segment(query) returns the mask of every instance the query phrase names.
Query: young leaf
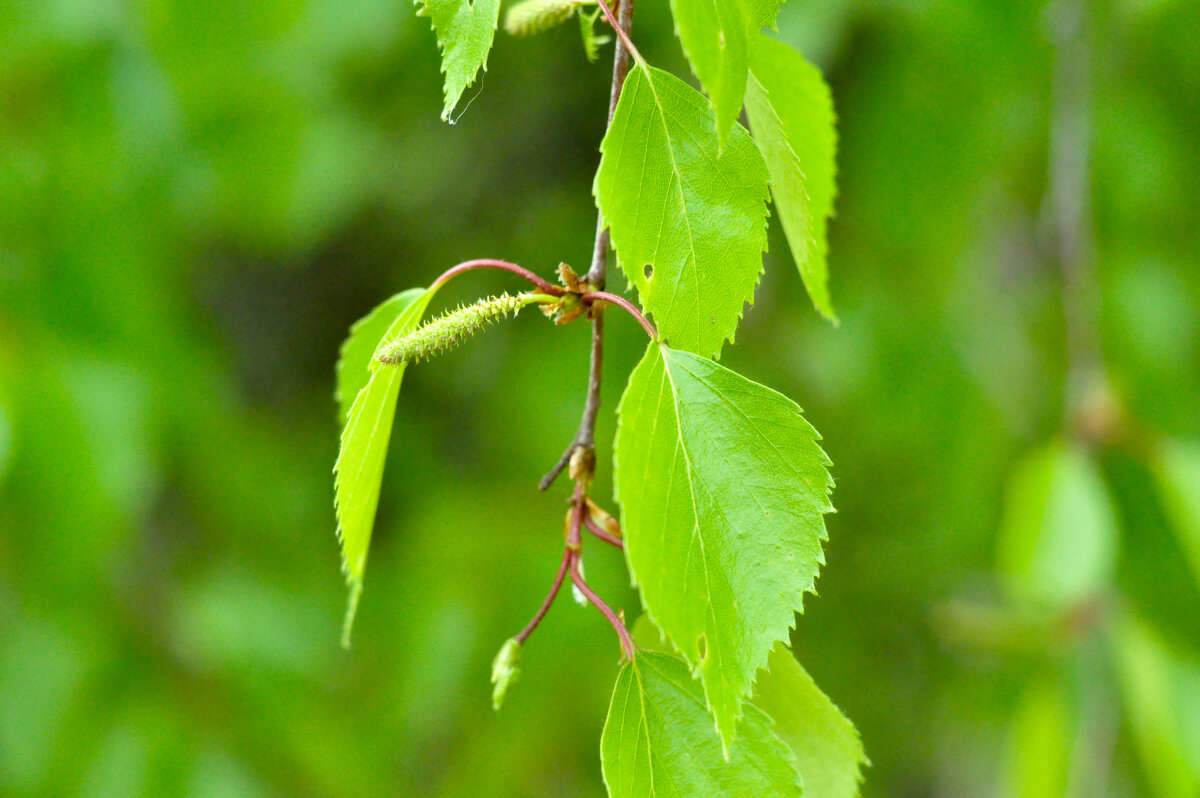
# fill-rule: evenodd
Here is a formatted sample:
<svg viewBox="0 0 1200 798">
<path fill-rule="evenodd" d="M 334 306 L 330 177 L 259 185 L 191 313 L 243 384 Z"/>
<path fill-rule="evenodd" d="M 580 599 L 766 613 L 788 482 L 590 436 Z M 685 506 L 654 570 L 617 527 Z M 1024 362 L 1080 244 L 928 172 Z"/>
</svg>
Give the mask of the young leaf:
<svg viewBox="0 0 1200 798">
<path fill-rule="evenodd" d="M 510 35 L 521 36 L 528 36 L 543 32 L 565 21 L 581 4 L 581 0 L 524 0 L 510 6 L 505 16 L 504 28 Z"/>
<path fill-rule="evenodd" d="M 1200 582 L 1200 446 L 1172 441 L 1167 441 L 1162 444 L 1151 465 L 1170 525 L 1199 584 Z"/>
<path fill-rule="evenodd" d="M 445 75 L 443 120 L 449 120 L 465 89 L 473 83 L 480 69 L 486 70 L 486 61 L 492 45 L 499 18 L 500 0 L 414 0 L 418 16 L 429 16 L 442 56 L 442 71 Z"/>
<path fill-rule="evenodd" d="M 1000 537 L 999 565 L 1014 592 L 1021 598 L 1055 609 L 1066 608 L 1094 597 L 1109 585 L 1115 564 L 1118 533 L 1115 512 L 1102 478 L 1087 452 L 1075 445 L 1059 441 L 1030 454 L 1015 472 L 1008 491 Z"/>
<path fill-rule="evenodd" d="M 726 143 L 731 129 L 739 114 L 746 89 L 750 50 L 755 37 L 765 26 L 774 27 L 780 0 L 671 0 L 671 7 L 680 41 L 695 74 L 710 96 L 715 113 L 716 130 L 722 148 Z"/>
<path fill-rule="evenodd" d="M 827 222 L 832 213 L 835 190 L 836 127 L 831 94 L 819 71 L 789 46 L 763 35 L 756 36 L 751 54 L 751 72 L 746 98 L 746 109 L 753 137 L 762 151 L 770 174 L 772 195 L 795 262 L 814 305 L 829 320 L 836 321 L 828 291 L 827 243 Z"/>
<path fill-rule="evenodd" d="M 369 359 L 367 384 L 357 392 L 342 433 L 340 450 L 335 466 L 335 504 L 344 570 L 351 591 L 343 633 L 343 645 L 347 645 L 361 587 L 398 394 L 405 368 L 404 363 L 392 367 Z M 387 341 L 416 327 L 434 293 L 430 290 L 413 290 L 400 295 L 409 301 L 381 338 Z M 351 335 L 362 335 L 374 326 L 370 316 Z M 346 375 L 356 380 L 361 378 L 354 363 L 345 363 Z M 346 346 L 356 361 L 363 348 L 353 341 Z"/>
<path fill-rule="evenodd" d="M 353 403 L 362 388 L 366 386 L 371 374 L 370 364 L 377 348 L 397 318 L 415 301 L 425 293 L 425 289 L 415 288 L 399 293 L 380 304 L 367 315 L 353 324 L 349 335 L 340 349 L 340 355 L 336 368 L 337 383 L 334 398 L 339 404 L 340 425 L 344 426 Z"/>
<path fill-rule="evenodd" d="M 757 670 L 764 665 L 774 643 L 786 640 L 804 593 L 813 591 L 816 573 L 824 562 L 821 542 L 827 538 L 822 514 L 832 511 L 827 457 L 817 444 L 818 434 L 801 416 L 800 408 L 784 396 L 696 355 L 653 344 L 632 375 L 620 405 L 615 457 L 615 475 L 630 570 L 648 614 L 692 667 L 698 669 L 722 739 L 728 745 Z"/>
<path fill-rule="evenodd" d="M 774 720 L 776 733 L 790 746 L 796 755 L 798 768 L 804 780 L 805 795 L 821 798 L 853 798 L 858 795 L 862 766 L 868 763 L 858 731 L 840 710 L 820 689 L 783 642 L 776 644 L 769 657 L 767 669 L 758 675 L 752 702 Z"/>
<path fill-rule="evenodd" d="M 766 246 L 767 171 L 761 154 L 743 127 L 736 126 L 723 152 L 719 153 L 711 114 L 702 95 L 682 81 L 660 70 L 640 65 L 632 70 L 621 94 L 613 121 L 602 143 L 602 157 L 595 183 L 596 196 L 624 272 L 639 291 L 644 308 L 653 315 L 660 333 L 671 346 L 707 356 L 719 354 L 725 340 L 732 337 L 746 302 L 752 301 Z"/>
<path fill-rule="evenodd" d="M 769 717 L 751 706 L 741 726 L 739 738 L 724 757 L 720 739 L 714 734 L 701 691 L 684 662 L 674 656 L 644 651 L 622 668 L 617 680 L 601 741 L 602 772 L 610 797 L 651 796 L 658 798 L 698 796 L 801 796 L 801 784 L 792 753 L 773 731 Z"/>
</svg>

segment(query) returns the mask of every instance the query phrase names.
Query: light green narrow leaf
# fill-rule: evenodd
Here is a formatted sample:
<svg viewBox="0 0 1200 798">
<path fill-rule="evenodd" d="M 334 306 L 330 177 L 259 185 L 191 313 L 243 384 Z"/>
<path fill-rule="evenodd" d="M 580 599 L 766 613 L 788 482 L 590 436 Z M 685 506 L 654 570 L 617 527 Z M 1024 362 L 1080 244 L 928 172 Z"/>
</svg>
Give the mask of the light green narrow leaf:
<svg viewBox="0 0 1200 798">
<path fill-rule="evenodd" d="M 814 798 L 853 798 L 858 795 L 862 766 L 868 763 L 858 731 L 851 722 L 821 690 L 785 645 L 778 642 L 770 655 L 767 669 L 760 673 L 755 684 L 755 696 L 751 701 L 774 720 L 776 732 L 794 751 L 804 781 L 805 795 Z"/>
<path fill-rule="evenodd" d="M 499 18 L 500 0 L 425 0 L 414 0 L 418 15 L 429 17 L 442 53 L 442 71 L 445 75 L 443 119 L 449 120 L 465 89 L 473 83 L 480 69 L 486 70 L 486 61 L 492 45 Z"/>
<path fill-rule="evenodd" d="M 793 750 L 804 787 L 804 795 L 819 798 L 853 798 L 858 795 L 863 766 L 869 764 L 857 729 L 818 687 L 782 641 L 771 652 L 767 667 L 759 672 L 751 702 L 772 719 L 774 732 Z M 652 651 L 669 652 L 669 645 L 647 615 L 641 615 L 632 628 L 633 637 L 638 647 Z"/>
<path fill-rule="evenodd" d="M 335 399 L 339 404 L 339 423 L 344 427 L 354 401 L 371 376 L 370 365 L 377 347 L 402 313 L 425 293 L 425 289 L 415 288 L 397 294 L 380 304 L 367 315 L 352 325 L 349 335 L 342 345 L 336 369 L 336 379 Z"/>
<path fill-rule="evenodd" d="M 376 329 L 375 313 L 394 315 L 394 320 L 376 343 L 404 334 L 416 328 L 435 290 L 413 289 L 389 300 L 356 326 L 350 338 L 362 337 L 365 341 L 350 340 L 344 348 L 340 380 L 343 396 L 348 395 L 348 387 L 362 380 L 358 370 L 360 362 L 369 373 L 366 383 L 356 394 L 341 435 L 341 446 L 335 466 L 335 504 L 344 570 L 351 591 L 343 633 L 343 645 L 347 645 L 361 589 L 395 409 L 405 365 L 392 366 L 382 364 L 368 356 L 365 364 L 360 357 L 366 349 L 365 334 Z M 399 303 L 406 300 L 408 305 L 400 309 Z"/>
<path fill-rule="evenodd" d="M 801 796 L 800 775 L 795 768 L 794 755 L 772 730 L 770 718 L 751 706 L 741 726 L 739 738 L 724 757 L 720 738 L 714 733 L 699 686 L 682 660 L 670 655 L 642 651 L 622 668 L 617 680 L 601 741 L 602 770 L 611 798 L 726 796 L 753 798 Z"/>
<path fill-rule="evenodd" d="M 1167 796 L 1200 796 L 1200 663 L 1186 659 L 1170 649 L 1165 641 L 1141 621 L 1128 612 L 1119 612 L 1110 638 L 1125 711 L 1145 774 L 1156 795 Z"/>
<path fill-rule="evenodd" d="M 1109 586 L 1115 564 L 1118 533 L 1115 512 L 1100 473 L 1087 452 L 1078 446 L 1060 440 L 1030 454 L 1018 467 L 1010 483 L 1006 498 L 1000 538 L 999 565 L 1015 595 L 1023 599 L 1055 609 L 1066 608 L 1095 597 Z"/>
<path fill-rule="evenodd" d="M 602 157 L 595 184 L 596 197 L 624 272 L 639 292 L 644 308 L 653 315 L 661 336 L 673 347 L 707 356 L 719 354 L 725 340 L 733 337 L 745 302 L 751 302 L 762 267 L 762 253 L 766 247 L 767 170 L 760 152 L 743 127 L 735 126 L 728 144 L 720 154 L 706 101 L 697 91 L 668 73 L 641 65 L 632 70 L 621 94 L 612 124 L 602 143 Z"/>
<path fill-rule="evenodd" d="M 836 126 L 831 94 L 819 71 L 789 46 L 763 35 L 756 36 L 751 56 L 751 73 L 746 99 L 746 110 L 754 138 L 762 151 L 770 174 L 772 194 L 795 262 L 814 305 L 828 319 L 836 321 L 828 290 L 827 227 L 836 191 Z"/>
<path fill-rule="evenodd" d="M 755 37 L 766 26 L 774 27 L 780 0 L 670 0 L 678 36 L 693 71 L 710 97 L 715 111 L 716 130 L 722 147 L 727 143 L 729 134 L 739 114 L 746 89 L 750 50 Z"/>
<path fill-rule="evenodd" d="M 1156 453 L 1151 466 L 1169 523 L 1186 557 L 1196 579 L 1200 584 L 1200 446 L 1172 441 L 1165 441 Z"/>
<path fill-rule="evenodd" d="M 721 737 L 728 745 L 755 675 L 776 643 L 786 640 L 805 592 L 812 592 L 819 567 L 823 565 L 824 513 L 831 512 L 829 461 L 816 442 L 820 438 L 791 400 L 702 357 L 653 344 L 631 377 L 620 405 L 615 457 L 615 474 L 629 565 L 648 614 L 700 676 Z"/>
<path fill-rule="evenodd" d="M 1076 739 L 1078 720 L 1064 681 L 1056 678 L 1035 678 L 1024 687 L 1010 725 L 1005 778 L 1005 795 L 1011 798 L 1061 798 L 1072 793 L 1068 788 L 1072 752 Z"/>
</svg>

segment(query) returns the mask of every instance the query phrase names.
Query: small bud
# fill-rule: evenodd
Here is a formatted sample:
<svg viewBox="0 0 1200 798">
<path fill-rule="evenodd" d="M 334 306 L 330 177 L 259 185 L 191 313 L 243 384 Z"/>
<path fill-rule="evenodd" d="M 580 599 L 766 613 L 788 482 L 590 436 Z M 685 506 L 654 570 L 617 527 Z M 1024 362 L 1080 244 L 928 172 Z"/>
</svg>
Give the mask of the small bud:
<svg viewBox="0 0 1200 798">
<path fill-rule="evenodd" d="M 589 601 L 587 597 L 577 585 L 572 580 L 571 588 L 573 598 L 578 605 L 585 607 L 589 607 Z M 580 578 L 586 581 L 586 577 L 584 569 L 584 563 L 581 555 L 578 556 L 578 570 Z"/>
<path fill-rule="evenodd" d="M 621 538 L 622 534 L 620 526 L 616 519 L 598 505 L 588 496 L 587 503 L 590 517 L 606 532 L 616 538 Z"/>
<path fill-rule="evenodd" d="M 509 689 L 519 678 L 521 671 L 519 667 L 522 649 L 521 643 L 514 638 L 510 638 L 502 646 L 493 661 L 491 681 L 494 686 L 492 699 L 494 710 L 499 711 Z"/>
</svg>

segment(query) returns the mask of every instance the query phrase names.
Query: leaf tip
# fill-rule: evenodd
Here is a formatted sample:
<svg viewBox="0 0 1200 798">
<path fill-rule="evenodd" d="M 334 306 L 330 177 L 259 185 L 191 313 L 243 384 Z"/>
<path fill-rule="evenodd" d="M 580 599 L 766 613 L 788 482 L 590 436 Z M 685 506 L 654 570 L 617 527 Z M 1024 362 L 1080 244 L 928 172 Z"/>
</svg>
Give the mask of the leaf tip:
<svg viewBox="0 0 1200 798">
<path fill-rule="evenodd" d="M 362 591 L 362 580 L 358 578 L 349 579 L 349 592 L 346 612 L 344 616 L 341 639 L 341 647 L 346 650 L 351 649 L 351 634 Z"/>
</svg>

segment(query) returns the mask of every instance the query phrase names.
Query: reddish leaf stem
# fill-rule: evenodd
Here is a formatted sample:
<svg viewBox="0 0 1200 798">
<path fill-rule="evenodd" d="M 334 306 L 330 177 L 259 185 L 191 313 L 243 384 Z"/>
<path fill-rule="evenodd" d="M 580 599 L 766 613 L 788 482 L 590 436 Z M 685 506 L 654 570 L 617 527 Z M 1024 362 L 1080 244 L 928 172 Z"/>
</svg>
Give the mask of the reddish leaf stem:
<svg viewBox="0 0 1200 798">
<path fill-rule="evenodd" d="M 624 46 L 633 57 L 640 63 L 645 63 L 644 59 L 633 43 L 627 31 L 620 23 L 610 7 L 605 0 L 597 0 L 599 6 L 607 21 L 617 34 Z"/>
<path fill-rule="evenodd" d="M 561 287 L 550 283 L 531 271 L 516 264 L 505 261 L 493 259 L 476 259 L 461 263 L 449 269 L 436 279 L 431 287 L 439 287 L 455 276 L 467 271 L 486 268 L 503 270 L 524 278 L 545 293 L 555 296 L 562 296 L 567 292 Z"/>
<path fill-rule="evenodd" d="M 636 647 L 628 630 L 617 615 L 590 587 L 583 578 L 578 569 L 579 559 L 577 555 L 571 560 L 570 573 L 573 582 L 579 590 L 606 618 L 616 631 L 620 638 L 622 647 L 628 659 L 632 660 L 636 653 Z"/>
<path fill-rule="evenodd" d="M 603 301 L 617 305 L 632 315 L 644 329 L 652 340 L 657 340 L 657 333 L 655 329 L 639 310 L 628 300 L 618 295 L 603 291 L 595 291 L 582 295 L 581 299 L 585 302 L 596 301 Z"/>
<path fill-rule="evenodd" d="M 532 619 L 515 637 L 518 643 L 523 644 L 535 630 L 542 620 L 555 600 L 570 566 L 574 552 L 565 548 L 560 565 L 550 590 Z"/>
<path fill-rule="evenodd" d="M 618 548 L 624 549 L 624 544 L 622 539 L 612 535 L 599 526 L 592 518 L 589 514 L 585 514 L 584 522 L 587 529 L 598 538 Z"/>
</svg>

